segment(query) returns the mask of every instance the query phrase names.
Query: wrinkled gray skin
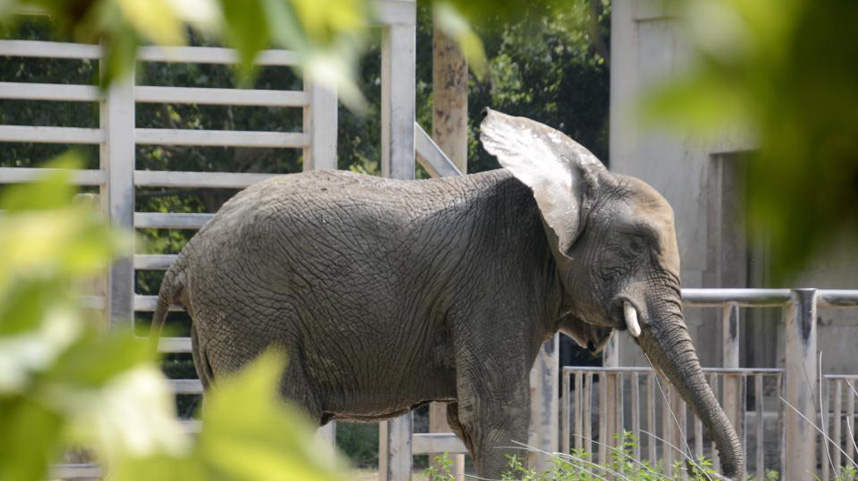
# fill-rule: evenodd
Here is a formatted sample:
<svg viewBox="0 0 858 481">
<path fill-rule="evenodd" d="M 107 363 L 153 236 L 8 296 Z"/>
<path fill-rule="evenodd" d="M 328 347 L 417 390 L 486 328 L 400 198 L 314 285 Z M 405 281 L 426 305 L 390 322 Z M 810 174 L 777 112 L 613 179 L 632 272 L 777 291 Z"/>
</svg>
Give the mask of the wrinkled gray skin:
<svg viewBox="0 0 858 481">
<path fill-rule="evenodd" d="M 627 330 L 623 301 L 635 309 L 642 331 L 636 342 L 704 421 L 717 443 L 725 476 L 741 479 L 745 466 L 739 440 L 703 376 L 681 313 L 679 260 L 671 207 L 656 191 L 638 179 L 609 173 L 591 153 L 561 133 L 533 121 L 489 111 L 481 127 L 483 145 L 506 169 L 453 178 L 406 182 L 334 171 L 286 175 L 254 185 L 235 196 L 194 237 L 165 276 L 154 321 L 157 333 L 171 301 L 186 307 L 192 318 L 193 359 L 204 385 L 246 364 L 269 345 L 284 347 L 291 357 L 281 385 L 282 395 L 298 403 L 321 425 L 331 420 L 376 421 L 391 418 L 432 400 L 448 403 L 448 422 L 468 447 L 480 477 L 500 478 L 511 441 L 526 441 L 529 416 L 529 373 L 541 344 L 559 330 L 593 351 L 602 347 L 613 330 Z"/>
</svg>

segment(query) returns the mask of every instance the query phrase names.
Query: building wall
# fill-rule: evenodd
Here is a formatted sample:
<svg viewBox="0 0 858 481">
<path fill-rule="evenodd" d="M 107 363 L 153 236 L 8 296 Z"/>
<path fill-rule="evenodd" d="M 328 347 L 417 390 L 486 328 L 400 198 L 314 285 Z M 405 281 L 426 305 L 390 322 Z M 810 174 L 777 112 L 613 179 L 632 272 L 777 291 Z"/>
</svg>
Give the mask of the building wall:
<svg viewBox="0 0 858 481">
<path fill-rule="evenodd" d="M 661 192 L 673 207 L 682 262 L 681 273 L 684 287 L 761 287 L 766 284 L 761 267 L 764 263 L 764 251 L 749 250 L 740 216 L 743 186 L 737 183 L 735 173 L 743 153 L 753 149 L 753 140 L 743 132 L 725 131 L 709 138 L 696 138 L 646 126 L 639 121 L 635 108 L 641 95 L 653 84 L 682 72 L 689 59 L 689 50 L 674 15 L 651 2 L 642 0 L 614 0 L 612 8 L 610 165 L 612 170 L 641 178 Z M 782 366 L 783 358 L 782 320 L 779 310 L 743 310 L 743 366 Z M 830 372 L 858 372 L 858 360 L 849 359 L 847 352 L 858 343 L 858 311 L 820 311 L 819 347 L 823 352 L 823 368 Z M 839 288 L 858 288 L 858 256 L 854 247 L 842 241 L 798 278 L 794 285 L 798 287 Z M 720 364 L 720 337 L 720 316 L 717 310 L 688 309 L 685 316 L 704 366 Z M 622 333 L 620 362 L 625 365 L 644 365 L 646 361 L 639 349 Z"/>
</svg>

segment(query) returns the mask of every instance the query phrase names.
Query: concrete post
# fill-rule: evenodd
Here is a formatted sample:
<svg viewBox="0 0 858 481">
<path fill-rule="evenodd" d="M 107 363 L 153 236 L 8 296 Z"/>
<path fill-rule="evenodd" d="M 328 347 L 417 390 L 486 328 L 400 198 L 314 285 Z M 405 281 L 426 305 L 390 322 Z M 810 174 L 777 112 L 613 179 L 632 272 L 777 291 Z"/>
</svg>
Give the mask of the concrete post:
<svg viewBox="0 0 858 481">
<path fill-rule="evenodd" d="M 531 372 L 530 381 L 531 421 L 528 445 L 542 451 L 551 452 L 557 452 L 559 445 L 559 385 L 559 333 L 544 343 Z M 530 467 L 539 471 L 544 471 L 548 468 L 549 460 L 546 456 L 530 453 L 529 458 Z"/>
<path fill-rule="evenodd" d="M 816 417 L 814 398 L 814 389 L 818 388 L 817 369 L 817 348 L 816 303 L 817 291 L 813 289 L 799 289 L 791 291 L 791 299 L 786 309 L 785 331 L 786 351 L 785 382 L 786 400 L 792 407 L 784 405 L 785 454 L 784 480 L 814 479 L 815 474 L 815 432 L 811 423 Z M 810 421 L 803 419 L 802 415 Z"/>
<path fill-rule="evenodd" d="M 135 191 L 134 180 L 135 158 L 135 117 L 134 74 L 132 70 L 123 78 L 115 80 L 109 88 L 100 105 L 100 125 L 105 133 L 105 139 L 100 148 L 100 169 L 107 172 L 107 183 L 101 187 L 101 201 L 113 226 L 130 230 L 134 227 L 134 205 Z M 110 268 L 108 276 L 107 297 L 109 321 L 111 327 L 124 326 L 132 326 L 134 318 L 134 272 L 133 255 L 115 259 Z"/>
<path fill-rule="evenodd" d="M 379 481 L 410 481 L 413 467 L 412 444 L 412 413 L 410 412 L 402 416 L 379 424 Z"/>
</svg>

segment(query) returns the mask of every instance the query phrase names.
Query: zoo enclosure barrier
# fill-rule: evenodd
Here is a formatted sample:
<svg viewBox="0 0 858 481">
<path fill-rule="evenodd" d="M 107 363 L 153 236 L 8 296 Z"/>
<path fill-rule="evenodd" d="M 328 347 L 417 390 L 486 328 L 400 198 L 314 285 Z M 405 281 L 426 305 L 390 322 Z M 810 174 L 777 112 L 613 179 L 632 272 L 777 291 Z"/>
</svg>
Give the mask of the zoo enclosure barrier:
<svg viewBox="0 0 858 481">
<path fill-rule="evenodd" d="M 774 289 L 683 289 L 683 304 L 688 307 L 721 308 L 724 368 L 703 368 L 707 378 L 743 442 L 748 470 L 758 479 L 765 479 L 766 470 L 779 468 L 784 480 L 812 479 L 815 474 L 827 481 L 845 466 L 853 465 L 857 455 L 855 422 L 858 417 L 855 404 L 858 393 L 858 375 L 820 375 L 817 345 L 817 308 L 858 308 L 858 290 Z M 593 453 L 600 463 L 616 455 L 619 435 L 629 430 L 638 440 L 631 453 L 635 460 L 661 461 L 667 471 L 671 473 L 673 462 L 708 455 L 718 468 L 717 453 L 703 430 L 702 424 L 670 385 L 650 368 L 606 366 L 598 368 L 566 367 L 563 371 L 561 430 L 561 452 L 570 453 L 573 449 Z M 739 368 L 738 307 L 783 307 L 785 317 L 785 368 Z"/>
<path fill-rule="evenodd" d="M 117 84 L 104 94 L 92 85 L 0 83 L 0 98 L 40 101 L 99 102 L 100 126 L 96 128 L 0 125 L 0 142 L 21 142 L 100 145 L 100 169 L 77 171 L 73 180 L 77 185 L 98 187 L 103 208 L 113 223 L 130 228 L 199 229 L 212 214 L 158 213 L 134 212 L 134 190 L 139 187 L 208 188 L 242 188 L 275 174 L 135 170 L 135 145 L 262 147 L 302 149 L 305 169 L 336 168 L 337 106 L 336 95 L 308 82 L 301 91 L 282 91 L 139 86 L 130 81 Z M 710 380 L 726 395 L 724 402 L 729 413 L 739 409 L 748 394 L 742 379 L 753 379 L 753 389 L 774 390 L 810 419 L 815 419 L 814 391 L 817 387 L 815 310 L 821 307 L 858 307 L 858 291 L 685 289 L 683 294 L 688 306 L 723 307 L 729 324 L 738 322 L 738 306 L 787 306 L 787 364 L 784 370 L 738 370 L 738 338 L 725 340 L 727 369 L 709 371 Z M 415 158 L 433 176 L 459 175 L 458 170 L 414 120 L 414 43 L 415 13 L 413 1 L 379 1 L 382 27 L 382 166 L 385 176 L 413 179 Z M 247 132 L 135 128 L 135 105 L 139 103 L 186 103 L 216 105 L 252 105 L 303 109 L 303 132 Z M 167 269 L 175 257 L 168 255 L 137 255 L 117 262 L 111 270 L 103 293 L 85 298 L 86 306 L 105 310 L 112 325 L 128 325 L 135 311 L 153 311 L 156 298 L 134 294 L 135 271 Z M 464 453 L 463 444 L 451 434 L 413 434 L 409 415 L 381 425 L 382 479 L 410 478 L 412 454 Z M 566 370 L 567 394 L 572 380 L 594 395 L 594 382 L 603 377 L 607 382 L 599 386 L 598 413 L 616 413 L 612 426 L 635 426 L 635 416 L 622 402 L 626 390 L 615 387 L 635 378 L 627 390 L 633 393 L 655 381 L 650 373 L 614 367 L 592 370 Z M 777 415 L 782 429 L 786 473 L 806 473 L 816 467 L 813 427 L 792 410 L 779 409 Z M 73 59 L 98 61 L 102 53 L 99 45 L 35 41 L 1 40 L 0 56 Z M 138 54 L 141 62 L 232 64 L 237 60 L 234 50 L 208 47 L 143 47 Z M 558 418 L 549 342 L 539 360 L 546 372 L 540 389 L 533 391 L 535 413 L 541 420 L 534 430 L 556 446 Z M 829 420 L 852 416 L 851 424 L 834 423 L 828 433 L 839 441 L 855 427 L 854 376 L 824 376 L 833 410 Z M 0 167 L 0 185 L 37 180 L 45 169 Z M 56 467 L 55 478 L 94 478 L 100 472 L 96 466 L 83 464 Z M 268 66 L 292 66 L 298 60 L 291 51 L 271 50 L 262 52 L 257 63 Z M 847 441 L 844 450 L 828 449 L 819 456 L 836 465 L 855 458 L 856 452 Z M 160 350 L 172 353 L 189 353 L 189 338 L 163 338 Z M 198 380 L 172 380 L 173 389 L 181 395 L 202 392 Z M 564 402 L 564 449 L 570 448 L 570 406 Z M 580 415 L 575 414 L 576 428 L 587 429 L 582 405 Z M 616 363 L 616 349 L 608 353 L 607 364 Z M 648 406 L 649 390 L 645 400 L 637 400 L 637 407 Z M 831 463 L 822 463 L 823 477 Z M 660 384 L 672 400 L 667 384 Z M 634 404 L 635 395 L 625 396 Z M 667 457 L 677 453 L 669 448 Z"/>
</svg>

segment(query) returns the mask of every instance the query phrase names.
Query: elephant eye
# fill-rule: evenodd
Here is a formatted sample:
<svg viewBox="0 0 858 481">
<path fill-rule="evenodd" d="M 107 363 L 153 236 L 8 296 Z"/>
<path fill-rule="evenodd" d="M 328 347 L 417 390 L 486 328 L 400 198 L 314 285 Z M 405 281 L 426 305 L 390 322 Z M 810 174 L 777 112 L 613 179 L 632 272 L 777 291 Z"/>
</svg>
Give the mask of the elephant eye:
<svg viewBox="0 0 858 481">
<path fill-rule="evenodd" d="M 636 256 L 642 254 L 645 248 L 645 242 L 643 238 L 639 236 L 632 236 L 628 243 L 628 249 L 630 253 Z"/>
</svg>

